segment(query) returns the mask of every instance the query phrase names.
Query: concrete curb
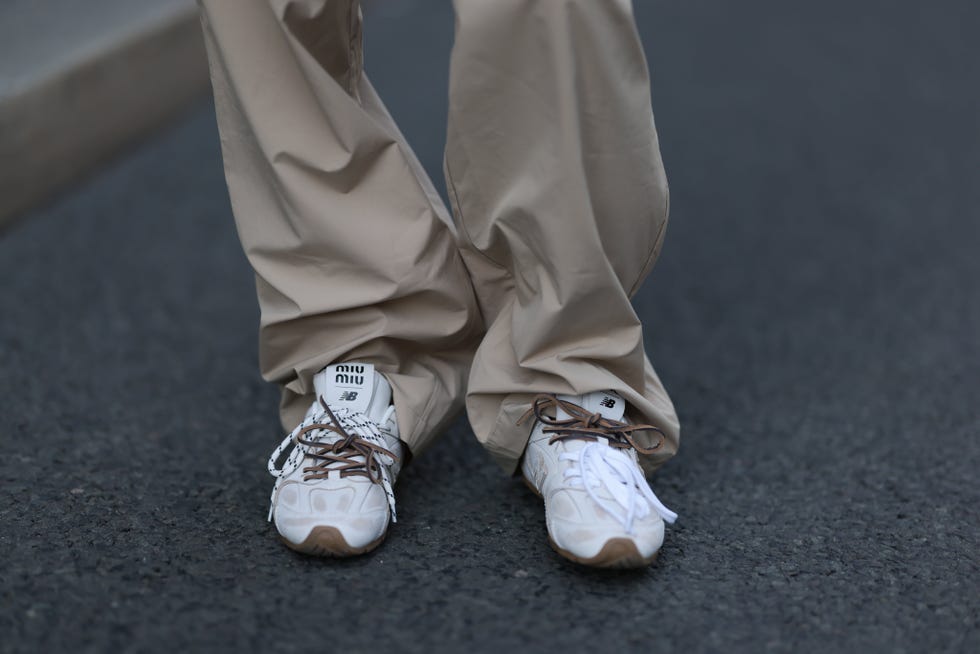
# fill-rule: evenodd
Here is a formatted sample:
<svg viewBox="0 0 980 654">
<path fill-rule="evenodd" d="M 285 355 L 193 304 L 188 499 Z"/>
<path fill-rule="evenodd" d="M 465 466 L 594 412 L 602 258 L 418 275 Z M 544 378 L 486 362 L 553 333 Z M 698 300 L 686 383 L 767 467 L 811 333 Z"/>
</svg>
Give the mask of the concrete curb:
<svg viewBox="0 0 980 654">
<path fill-rule="evenodd" d="M 207 62 L 195 5 L 182 5 L 173 11 L 157 13 L 101 41 L 84 54 L 0 96 L 0 228 L 15 219 L 17 215 L 75 180 L 137 138 L 157 128 L 203 94 L 208 84 Z"/>
</svg>

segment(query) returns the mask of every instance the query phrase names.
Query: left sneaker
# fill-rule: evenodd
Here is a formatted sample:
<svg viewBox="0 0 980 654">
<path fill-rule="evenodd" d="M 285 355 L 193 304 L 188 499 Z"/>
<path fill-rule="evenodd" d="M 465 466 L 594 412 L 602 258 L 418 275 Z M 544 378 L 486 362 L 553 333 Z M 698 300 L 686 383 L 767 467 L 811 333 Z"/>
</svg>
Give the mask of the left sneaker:
<svg viewBox="0 0 980 654">
<path fill-rule="evenodd" d="M 302 423 L 286 436 L 270 457 L 268 469 L 277 478 L 272 493 L 269 519 L 273 520 L 283 542 L 292 549 L 308 554 L 339 557 L 363 554 L 376 548 L 384 539 L 390 523 L 396 520 L 393 487 L 400 469 L 403 450 L 399 437 L 391 388 L 387 380 L 368 363 L 343 363 L 328 366 L 313 377 L 316 396 Z M 288 451 L 288 456 L 280 469 L 276 464 Z"/>
<path fill-rule="evenodd" d="M 638 461 L 638 453 L 647 454 L 657 450 L 663 441 L 651 448 L 640 447 L 632 436 L 637 431 L 663 432 L 651 425 L 631 425 L 623 421 L 625 402 L 619 394 L 609 391 L 575 396 L 540 394 L 518 424 L 533 415 L 536 419 L 522 462 L 522 473 L 527 484 L 544 499 L 547 529 L 552 547 L 564 557 L 581 564 L 598 567 L 629 568 L 643 567 L 654 561 L 664 540 L 664 522 L 673 523 L 678 515 L 662 504 L 648 484 Z"/>
</svg>

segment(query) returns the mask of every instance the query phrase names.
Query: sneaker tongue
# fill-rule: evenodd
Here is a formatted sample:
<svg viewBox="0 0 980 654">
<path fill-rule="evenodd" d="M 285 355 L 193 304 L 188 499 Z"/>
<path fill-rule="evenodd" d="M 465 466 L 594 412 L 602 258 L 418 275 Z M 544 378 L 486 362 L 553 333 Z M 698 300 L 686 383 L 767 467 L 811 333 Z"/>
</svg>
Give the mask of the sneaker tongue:
<svg viewBox="0 0 980 654">
<path fill-rule="evenodd" d="M 612 420 L 621 421 L 625 413 L 625 401 L 620 395 L 612 391 L 600 391 L 585 394 L 581 396 L 557 395 L 558 398 L 578 405 L 590 413 L 599 413 L 605 418 Z M 555 410 L 557 419 L 567 419 L 571 417 L 559 407 Z"/>
<path fill-rule="evenodd" d="M 392 393 L 390 385 L 382 375 L 376 372 L 373 364 L 361 363 L 345 363 L 329 365 L 314 376 L 314 385 L 317 396 L 322 398 L 332 409 L 346 408 L 354 412 L 362 412 L 372 419 L 379 421 L 390 404 Z"/>
</svg>

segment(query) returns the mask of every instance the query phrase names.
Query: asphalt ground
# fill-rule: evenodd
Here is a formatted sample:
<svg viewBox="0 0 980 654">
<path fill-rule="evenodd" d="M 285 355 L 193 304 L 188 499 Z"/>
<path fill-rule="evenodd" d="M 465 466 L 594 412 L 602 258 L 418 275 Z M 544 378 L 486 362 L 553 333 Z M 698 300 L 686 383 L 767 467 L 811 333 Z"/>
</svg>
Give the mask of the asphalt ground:
<svg viewBox="0 0 980 654">
<path fill-rule="evenodd" d="M 308 559 L 284 549 L 265 520 L 270 484 L 264 461 L 281 436 L 275 414 L 277 393 L 257 376 L 255 289 L 233 230 L 210 103 L 23 221 L 0 237 L 0 651 L 309 651 L 980 652 L 979 495 L 980 445 L 980 185 L 980 48 L 975 39 L 980 5 L 969 2 L 637 1 L 637 13 L 652 70 L 654 103 L 672 190 L 672 221 L 660 263 L 636 299 L 650 353 L 683 417 L 682 451 L 653 480 L 660 498 L 681 514 L 654 568 L 634 573 L 594 572 L 563 561 L 547 547 L 541 504 L 519 481 L 501 475 L 460 418 L 437 447 L 406 469 L 399 485 L 399 521 L 377 553 L 346 561 Z M 452 19 L 447 2 L 406 2 L 368 8 L 368 70 L 434 178 L 439 176 Z"/>
</svg>

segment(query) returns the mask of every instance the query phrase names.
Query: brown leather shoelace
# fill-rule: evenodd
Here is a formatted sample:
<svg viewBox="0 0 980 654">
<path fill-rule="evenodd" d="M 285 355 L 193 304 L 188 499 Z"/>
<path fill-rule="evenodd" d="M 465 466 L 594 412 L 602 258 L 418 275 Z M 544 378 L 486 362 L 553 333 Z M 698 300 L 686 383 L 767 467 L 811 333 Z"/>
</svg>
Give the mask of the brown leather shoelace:
<svg viewBox="0 0 980 654">
<path fill-rule="evenodd" d="M 331 419 L 332 424 L 318 423 L 307 425 L 295 437 L 296 442 L 308 446 L 307 455 L 318 460 L 314 466 L 303 467 L 304 481 L 326 478 L 330 471 L 339 471 L 341 477 L 364 476 L 374 483 L 382 484 L 382 476 L 380 465 L 373 455 L 377 453 L 397 461 L 398 457 L 392 452 L 385 448 L 365 440 L 347 432 L 328 405 L 320 398 L 320 402 Z M 332 443 L 326 443 L 304 439 L 304 434 L 316 430 L 327 430 L 339 434 L 342 438 Z M 355 457 L 363 457 L 364 461 L 358 461 Z"/>
<path fill-rule="evenodd" d="M 552 434 L 549 444 L 565 439 L 574 438 L 596 441 L 600 438 L 606 438 L 611 447 L 624 449 L 632 448 L 641 454 L 652 454 L 661 448 L 665 441 L 665 434 L 661 429 L 649 424 L 632 424 L 606 418 L 599 413 L 590 413 L 579 405 L 560 399 L 554 394 L 540 394 L 534 400 L 531 406 L 518 420 L 516 424 L 520 425 L 532 415 L 539 421 L 545 424 L 543 431 Z M 641 431 L 654 432 L 659 434 L 659 439 L 655 446 L 645 448 L 638 444 L 632 434 Z M 544 413 L 545 409 L 559 407 L 571 417 L 560 420 Z"/>
</svg>

